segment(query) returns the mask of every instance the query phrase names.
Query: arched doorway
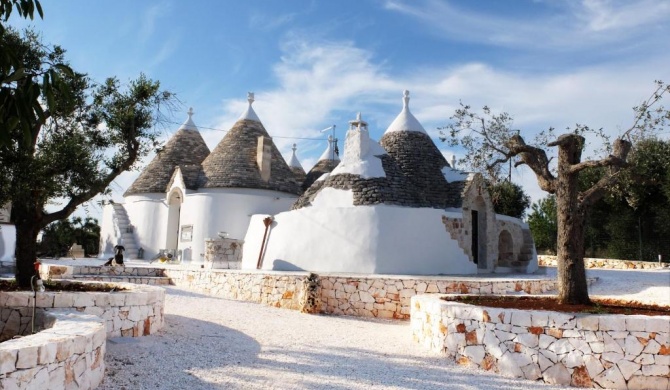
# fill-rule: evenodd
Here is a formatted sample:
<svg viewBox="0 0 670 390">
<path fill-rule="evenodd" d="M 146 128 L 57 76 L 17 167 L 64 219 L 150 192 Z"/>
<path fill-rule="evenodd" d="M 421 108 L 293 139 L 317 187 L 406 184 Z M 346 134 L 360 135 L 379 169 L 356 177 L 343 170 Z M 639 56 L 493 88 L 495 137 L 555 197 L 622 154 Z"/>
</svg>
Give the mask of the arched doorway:
<svg viewBox="0 0 670 390">
<path fill-rule="evenodd" d="M 471 225 L 472 237 L 471 250 L 473 262 L 477 264 L 478 269 L 488 269 L 487 258 L 487 213 L 485 201 L 481 196 L 478 196 L 473 204 L 471 212 Z"/>
<path fill-rule="evenodd" d="M 180 219 L 180 209 L 184 197 L 182 191 L 176 187 L 168 196 L 168 214 L 165 249 L 172 250 L 178 249 L 178 243 Z"/>
<path fill-rule="evenodd" d="M 510 233 L 506 230 L 502 230 L 499 235 L 498 248 L 498 265 L 509 266 L 514 259 L 514 252 L 513 239 Z"/>
</svg>

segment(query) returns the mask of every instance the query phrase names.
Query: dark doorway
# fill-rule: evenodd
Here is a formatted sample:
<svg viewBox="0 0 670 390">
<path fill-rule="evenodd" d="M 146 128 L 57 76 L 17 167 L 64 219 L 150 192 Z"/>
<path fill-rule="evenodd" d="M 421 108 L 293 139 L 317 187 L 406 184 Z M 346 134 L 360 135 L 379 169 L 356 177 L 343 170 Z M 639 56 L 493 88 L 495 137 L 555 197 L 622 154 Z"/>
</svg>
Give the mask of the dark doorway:
<svg viewBox="0 0 670 390">
<path fill-rule="evenodd" d="M 476 209 L 471 211 L 472 236 L 471 251 L 474 264 L 478 264 L 479 256 L 479 213 Z"/>
</svg>

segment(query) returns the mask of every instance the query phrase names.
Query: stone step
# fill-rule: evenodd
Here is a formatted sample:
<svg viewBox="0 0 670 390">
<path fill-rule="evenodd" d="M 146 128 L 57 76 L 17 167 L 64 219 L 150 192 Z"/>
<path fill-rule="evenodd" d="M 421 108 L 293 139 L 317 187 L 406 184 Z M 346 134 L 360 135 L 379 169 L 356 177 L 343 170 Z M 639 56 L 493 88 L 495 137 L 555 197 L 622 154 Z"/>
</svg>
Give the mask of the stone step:
<svg viewBox="0 0 670 390">
<path fill-rule="evenodd" d="M 91 281 L 110 282 L 120 282 L 150 285 L 171 285 L 171 279 L 163 276 L 141 276 L 119 275 L 71 275 L 68 279 Z"/>
</svg>

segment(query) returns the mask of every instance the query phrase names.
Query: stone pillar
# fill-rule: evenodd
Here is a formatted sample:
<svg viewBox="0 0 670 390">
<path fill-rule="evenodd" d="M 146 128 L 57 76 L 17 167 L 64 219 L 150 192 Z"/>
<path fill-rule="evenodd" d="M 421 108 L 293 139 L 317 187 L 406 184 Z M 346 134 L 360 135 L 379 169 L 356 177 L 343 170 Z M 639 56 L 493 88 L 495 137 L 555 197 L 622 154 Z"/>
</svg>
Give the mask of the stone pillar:
<svg viewBox="0 0 670 390">
<path fill-rule="evenodd" d="M 205 250 L 204 269 L 240 269 L 241 267 L 243 240 L 239 240 L 227 238 L 209 238 L 205 240 Z"/>
</svg>

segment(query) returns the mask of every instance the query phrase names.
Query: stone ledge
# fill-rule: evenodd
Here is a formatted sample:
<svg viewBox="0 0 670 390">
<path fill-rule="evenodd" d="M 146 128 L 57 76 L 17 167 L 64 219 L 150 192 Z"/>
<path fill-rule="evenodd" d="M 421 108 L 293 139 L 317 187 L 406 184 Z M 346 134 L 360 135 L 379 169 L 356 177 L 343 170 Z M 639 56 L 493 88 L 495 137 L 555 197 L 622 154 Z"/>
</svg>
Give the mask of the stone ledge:
<svg viewBox="0 0 670 390">
<path fill-rule="evenodd" d="M 585 268 L 589 269 L 593 268 L 608 269 L 649 269 L 670 268 L 670 263 L 666 262 L 660 263 L 654 262 L 612 259 L 590 258 L 584 258 Z M 550 255 L 538 255 L 538 262 L 539 266 L 544 266 L 557 267 L 557 257 Z"/>
<path fill-rule="evenodd" d="M 580 387 L 601 387 L 617 389 L 668 388 L 670 373 L 670 316 L 606 315 L 563 313 L 480 307 L 441 299 L 450 295 L 421 295 L 411 298 L 411 326 L 413 338 L 427 349 L 445 354 L 459 363 L 497 372 L 503 375 L 543 381 L 547 383 Z"/>
<path fill-rule="evenodd" d="M 107 337 L 136 337 L 154 334 L 164 326 L 163 312 L 165 296 L 165 290 L 159 287 L 126 283 L 109 283 L 85 281 L 61 280 L 62 283 L 77 283 L 95 285 L 117 286 L 124 289 L 111 292 L 42 292 L 37 294 L 36 305 L 38 312 L 45 312 L 51 309 L 73 309 L 79 312 L 98 316 L 105 320 Z M 4 292 L 0 296 L 0 318 L 6 320 L 1 322 L 3 328 L 2 335 L 6 338 L 19 333 L 20 328 L 24 334 L 30 323 L 31 309 L 33 302 L 33 293 L 26 291 Z M 11 330 L 14 334 L 5 334 Z M 9 320 L 13 321 L 11 326 Z"/>
<path fill-rule="evenodd" d="M 105 354 L 105 325 L 103 320 L 96 316 L 65 310 L 43 312 L 43 321 L 48 328 L 36 334 L 6 341 L 0 344 L 0 388 L 9 389 L 46 389 L 65 388 L 94 389 L 103 381 L 105 368 L 104 358 Z"/>
</svg>

